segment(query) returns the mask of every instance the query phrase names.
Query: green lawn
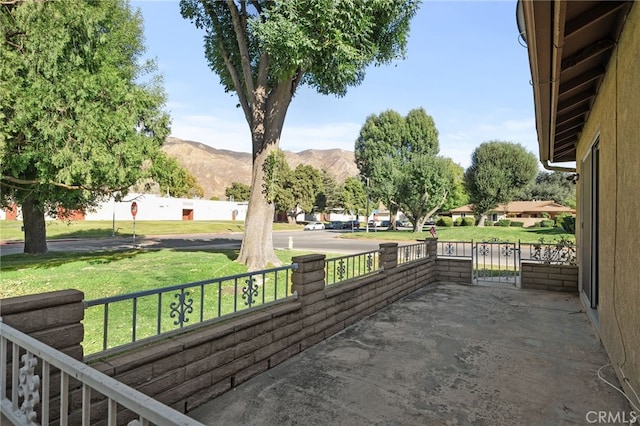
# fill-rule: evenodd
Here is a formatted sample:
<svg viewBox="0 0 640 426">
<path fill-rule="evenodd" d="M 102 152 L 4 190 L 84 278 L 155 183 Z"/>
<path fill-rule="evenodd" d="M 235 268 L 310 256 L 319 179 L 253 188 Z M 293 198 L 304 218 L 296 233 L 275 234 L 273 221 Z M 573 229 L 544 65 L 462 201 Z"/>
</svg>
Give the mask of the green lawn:
<svg viewBox="0 0 640 426">
<path fill-rule="evenodd" d="M 523 243 L 538 243 L 542 237 L 545 241 L 549 242 L 563 238 L 574 241 L 576 236 L 564 232 L 563 228 L 529 228 L 507 227 L 437 227 L 437 236 L 440 241 L 487 241 L 496 238 L 502 241 L 516 242 L 519 240 Z M 408 230 L 394 231 L 380 231 L 374 232 L 370 231 L 371 232 L 345 233 L 344 238 L 365 238 L 398 241 L 414 241 L 418 239 L 430 238 L 431 236 L 429 232 L 414 233 Z"/>
<path fill-rule="evenodd" d="M 47 221 L 47 239 L 111 237 L 114 233 L 118 236 L 131 236 L 133 232 L 133 220 L 117 220 L 114 225 L 112 221 Z M 244 232 L 244 221 L 136 221 L 136 236 L 153 235 L 194 234 L 240 232 Z M 22 221 L 0 221 L 0 241 L 14 241 L 23 239 Z M 291 225 L 284 223 L 274 223 L 273 230 L 291 230 L 302 229 L 303 225 Z"/>
</svg>

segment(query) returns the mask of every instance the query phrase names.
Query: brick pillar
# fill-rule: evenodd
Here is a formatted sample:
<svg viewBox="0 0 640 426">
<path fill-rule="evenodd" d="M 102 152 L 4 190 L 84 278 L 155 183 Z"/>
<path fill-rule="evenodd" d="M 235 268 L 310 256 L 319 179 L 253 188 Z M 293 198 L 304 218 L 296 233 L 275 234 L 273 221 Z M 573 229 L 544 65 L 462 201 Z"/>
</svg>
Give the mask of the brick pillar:
<svg viewBox="0 0 640 426">
<path fill-rule="evenodd" d="M 62 290 L 52 292 L 9 298 L 0 300 L 0 315 L 2 322 L 78 360 L 83 361 L 83 349 L 81 345 L 84 337 L 84 330 L 82 322 L 84 315 L 83 293 L 76 290 Z"/>
<path fill-rule="evenodd" d="M 437 258 L 437 244 L 438 238 L 426 238 L 425 241 L 427 248 L 427 253 L 430 258 L 435 259 Z"/>
<path fill-rule="evenodd" d="M 379 260 L 380 264 L 385 271 L 396 268 L 397 264 L 397 257 L 398 243 L 382 243 L 379 245 L 380 251 Z"/>
<path fill-rule="evenodd" d="M 312 254 L 310 255 L 296 256 L 292 258 L 292 263 L 297 264 L 297 268 L 293 271 L 292 278 L 292 293 L 296 291 L 299 298 L 303 304 L 307 302 L 313 303 L 308 296 L 314 293 L 321 291 L 325 288 L 325 260 L 326 256 L 323 254 Z"/>
</svg>

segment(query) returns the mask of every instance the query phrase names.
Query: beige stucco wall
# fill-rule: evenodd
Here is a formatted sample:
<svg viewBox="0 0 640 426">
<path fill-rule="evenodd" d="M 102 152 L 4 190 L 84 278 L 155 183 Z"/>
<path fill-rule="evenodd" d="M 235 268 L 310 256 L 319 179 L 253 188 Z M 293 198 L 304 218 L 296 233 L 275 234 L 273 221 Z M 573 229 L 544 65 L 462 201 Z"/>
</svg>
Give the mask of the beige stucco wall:
<svg viewBox="0 0 640 426">
<path fill-rule="evenodd" d="M 640 6 L 634 5 L 631 9 L 618 45 L 611 59 L 599 93 L 580 140 L 577 153 L 577 167 L 580 174 L 583 159 L 596 137 L 600 135 L 600 204 L 599 211 L 600 221 L 599 306 L 595 326 L 628 396 L 633 397 L 629 384 L 640 394 L 640 126 Z M 580 230 L 577 226 L 577 237 L 580 244 Z M 581 178 L 578 185 L 584 184 Z"/>
</svg>

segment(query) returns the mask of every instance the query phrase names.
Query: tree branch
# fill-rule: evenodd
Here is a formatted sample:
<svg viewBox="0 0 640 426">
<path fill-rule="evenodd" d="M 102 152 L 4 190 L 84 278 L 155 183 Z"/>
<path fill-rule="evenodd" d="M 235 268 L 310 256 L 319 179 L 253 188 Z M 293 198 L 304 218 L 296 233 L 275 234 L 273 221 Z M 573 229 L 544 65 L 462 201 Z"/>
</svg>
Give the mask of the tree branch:
<svg viewBox="0 0 640 426">
<path fill-rule="evenodd" d="M 252 105 L 255 101 L 254 96 L 254 84 L 252 78 L 250 58 L 248 50 L 248 45 L 245 32 L 245 29 L 242 25 L 238 11 L 233 0 L 227 0 L 227 5 L 230 11 L 233 23 L 234 30 L 238 44 L 238 48 L 240 53 L 241 67 L 243 72 L 245 84 L 247 89 L 247 95 Z"/>
<path fill-rule="evenodd" d="M 207 0 L 200 0 L 203 7 L 207 13 L 212 19 L 212 21 L 218 35 L 218 44 L 221 51 L 226 66 L 236 88 L 236 93 L 238 94 L 239 102 L 243 110 L 246 119 L 249 125 L 252 126 L 253 120 L 249 103 L 237 70 L 231 61 L 229 52 L 225 47 L 222 38 L 222 27 L 215 11 L 211 9 L 211 7 Z"/>
<path fill-rule="evenodd" d="M 11 177 L 13 176 L 2 175 L 1 179 L 18 185 L 51 185 L 71 190 L 85 190 L 95 192 L 106 193 L 110 193 L 125 190 L 126 188 L 119 188 L 110 190 L 105 188 L 94 188 L 88 187 L 81 185 L 68 185 L 63 183 L 50 181 L 49 182 L 45 182 L 38 180 L 22 179 Z M 23 188 L 19 188 L 9 185 L 5 183 L 4 185 L 10 186 L 16 189 L 25 189 Z"/>
</svg>

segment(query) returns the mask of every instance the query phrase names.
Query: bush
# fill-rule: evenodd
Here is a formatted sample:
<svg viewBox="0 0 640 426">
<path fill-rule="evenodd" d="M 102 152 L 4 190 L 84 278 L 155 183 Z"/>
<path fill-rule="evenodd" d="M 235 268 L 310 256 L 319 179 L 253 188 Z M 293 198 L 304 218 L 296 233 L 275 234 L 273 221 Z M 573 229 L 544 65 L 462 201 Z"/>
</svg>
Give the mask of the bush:
<svg viewBox="0 0 640 426">
<path fill-rule="evenodd" d="M 514 221 L 512 221 L 509 226 L 512 227 L 522 227 L 524 226 L 524 222 Z"/>
<path fill-rule="evenodd" d="M 542 212 L 541 217 L 542 215 L 542 218 L 548 219 L 550 218 L 550 214 L 547 212 Z"/>
<path fill-rule="evenodd" d="M 554 223 L 555 224 L 553 220 L 544 220 L 540 222 L 540 226 L 545 228 L 550 227 L 554 227 Z"/>
<path fill-rule="evenodd" d="M 506 219 L 501 219 L 496 222 L 497 226 L 505 227 L 509 227 L 511 222 L 510 220 Z"/>
<path fill-rule="evenodd" d="M 540 228 L 541 226 L 541 222 L 539 221 L 537 222 L 535 222 L 532 227 L 536 228 Z"/>
<path fill-rule="evenodd" d="M 463 220 L 463 218 L 461 217 L 459 217 L 455 219 L 453 225 L 456 226 L 460 226 L 462 224 Z"/>
<path fill-rule="evenodd" d="M 452 227 L 454 222 L 452 218 L 450 217 L 444 216 L 437 219 L 436 224 L 437 226 Z"/>
<path fill-rule="evenodd" d="M 494 226 L 494 222 L 493 221 L 485 220 L 484 225 L 485 226 Z"/>
<path fill-rule="evenodd" d="M 461 223 L 461 226 L 475 226 L 475 219 L 472 217 L 464 217 Z"/>
<path fill-rule="evenodd" d="M 562 227 L 563 219 L 571 215 L 565 213 L 564 213 L 557 215 L 555 218 L 555 227 Z"/>
<path fill-rule="evenodd" d="M 575 234 L 575 222 L 576 218 L 573 216 L 564 216 L 563 220 L 561 225 L 564 231 L 568 233 Z"/>
</svg>

